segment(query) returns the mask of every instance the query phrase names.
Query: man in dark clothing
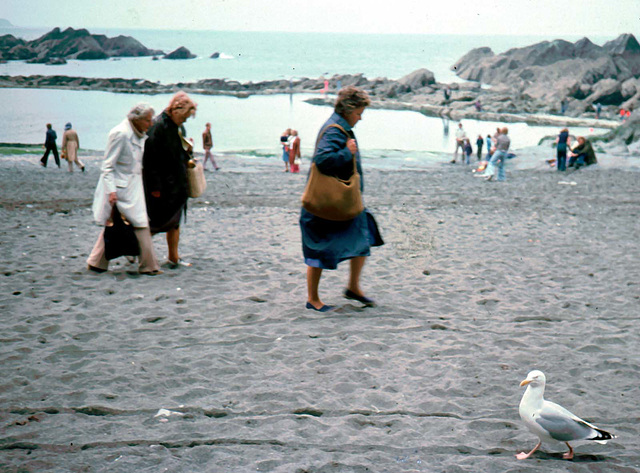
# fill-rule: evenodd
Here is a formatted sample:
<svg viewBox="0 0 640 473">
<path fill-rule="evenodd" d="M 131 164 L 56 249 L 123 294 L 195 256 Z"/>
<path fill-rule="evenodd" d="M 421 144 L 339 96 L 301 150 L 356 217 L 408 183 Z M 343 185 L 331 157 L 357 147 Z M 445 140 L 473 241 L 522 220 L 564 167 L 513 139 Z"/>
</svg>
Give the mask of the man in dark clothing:
<svg viewBox="0 0 640 473">
<path fill-rule="evenodd" d="M 46 125 L 47 129 L 45 141 L 44 145 L 45 149 L 45 153 L 41 159 L 41 164 L 43 167 L 47 167 L 47 164 L 49 153 L 52 152 L 56 163 L 59 169 L 60 167 L 60 161 L 57 147 L 56 142 L 57 136 L 56 132 L 52 129 L 52 125 L 49 123 Z"/>
<path fill-rule="evenodd" d="M 577 137 L 578 145 L 573 150 L 569 162 L 568 167 L 575 167 L 576 170 L 583 166 L 587 166 L 598 163 L 591 142 L 583 137 Z"/>
</svg>

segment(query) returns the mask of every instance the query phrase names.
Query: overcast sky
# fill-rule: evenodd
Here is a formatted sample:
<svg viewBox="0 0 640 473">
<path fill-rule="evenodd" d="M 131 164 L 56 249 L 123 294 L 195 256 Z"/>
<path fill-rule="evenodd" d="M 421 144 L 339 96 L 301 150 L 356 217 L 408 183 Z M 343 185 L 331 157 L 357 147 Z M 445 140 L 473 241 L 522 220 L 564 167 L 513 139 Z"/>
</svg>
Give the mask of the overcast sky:
<svg viewBox="0 0 640 473">
<path fill-rule="evenodd" d="M 7 19 L 17 26 L 32 27 L 121 28 L 320 32 L 389 33 L 539 35 L 561 37 L 570 35 L 591 36 L 616 36 L 623 33 L 631 33 L 640 37 L 640 0 L 343 0 L 0 0 L 0 18 Z"/>
</svg>

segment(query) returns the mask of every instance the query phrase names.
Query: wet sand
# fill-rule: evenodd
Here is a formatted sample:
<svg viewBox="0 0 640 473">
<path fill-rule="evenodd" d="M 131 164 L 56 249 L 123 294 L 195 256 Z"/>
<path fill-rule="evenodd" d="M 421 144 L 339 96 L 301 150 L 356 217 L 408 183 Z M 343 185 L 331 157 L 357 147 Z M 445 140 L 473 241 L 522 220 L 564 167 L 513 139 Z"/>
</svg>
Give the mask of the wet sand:
<svg viewBox="0 0 640 473">
<path fill-rule="evenodd" d="M 528 171 L 512 165 L 506 183 L 488 183 L 473 177 L 466 166 L 444 164 L 420 171 L 365 170 L 366 204 L 376 216 L 387 245 L 373 250 L 364 271 L 363 286 L 380 307 L 364 309 L 340 297 L 348 275 L 348 264 L 324 275 L 320 288 L 324 301 L 340 308 L 329 315 L 305 310 L 306 289 L 297 218 L 304 176 L 282 173 L 280 160 L 219 158 L 222 171 L 209 174 L 206 195 L 192 201 L 181 241 L 182 256 L 194 267 L 169 270 L 157 277 L 140 276 L 121 258 L 107 274 L 88 273 L 85 262 L 100 228 L 92 223 L 91 204 L 101 158 L 84 156 L 86 174 L 37 166 L 38 155 L 0 157 L 1 210 L 0 255 L 0 471 L 71 472 L 366 472 L 512 472 L 585 471 L 630 472 L 640 470 L 639 419 L 640 201 L 638 168 L 601 165 L 562 176 L 543 166 Z M 534 368 L 547 374 L 547 397 L 619 437 L 605 445 L 578 443 L 572 463 L 561 459 L 565 446 L 546 444 L 530 460 L 516 461 L 515 453 L 530 450 L 538 440 L 521 424 L 517 407 L 524 389 L 517 385 Z M 153 238 L 159 260 L 166 260 L 166 245 L 161 235 Z"/>
</svg>

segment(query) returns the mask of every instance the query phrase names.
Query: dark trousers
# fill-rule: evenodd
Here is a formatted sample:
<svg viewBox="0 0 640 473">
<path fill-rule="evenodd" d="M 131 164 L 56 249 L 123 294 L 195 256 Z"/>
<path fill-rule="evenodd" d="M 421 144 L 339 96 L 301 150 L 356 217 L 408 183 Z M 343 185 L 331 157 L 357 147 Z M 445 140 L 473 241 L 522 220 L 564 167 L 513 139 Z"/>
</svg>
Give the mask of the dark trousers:
<svg viewBox="0 0 640 473">
<path fill-rule="evenodd" d="M 566 149 L 558 148 L 557 151 L 557 170 L 560 171 L 565 171 L 566 169 L 566 160 L 567 154 Z"/>
<path fill-rule="evenodd" d="M 573 167 L 575 165 L 576 169 L 580 167 L 585 166 L 585 160 L 586 154 L 578 154 L 580 155 L 572 156 L 569 160 L 569 167 Z"/>
<path fill-rule="evenodd" d="M 58 168 L 60 168 L 60 160 L 57 147 L 55 144 L 52 146 L 46 146 L 46 150 L 41 160 L 42 165 L 45 167 L 47 166 L 48 157 L 50 152 L 52 152 L 55 159 L 56 165 L 57 163 Z"/>
</svg>

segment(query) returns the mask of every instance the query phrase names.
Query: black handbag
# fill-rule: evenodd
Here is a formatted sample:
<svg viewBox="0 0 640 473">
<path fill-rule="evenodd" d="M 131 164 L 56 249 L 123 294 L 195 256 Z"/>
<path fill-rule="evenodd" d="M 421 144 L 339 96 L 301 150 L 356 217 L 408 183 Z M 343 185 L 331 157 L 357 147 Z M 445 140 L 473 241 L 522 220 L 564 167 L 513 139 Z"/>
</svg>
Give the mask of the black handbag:
<svg viewBox="0 0 640 473">
<path fill-rule="evenodd" d="M 140 254 L 138 241 L 135 234 L 133 225 L 122 216 L 114 204 L 111 216 L 111 225 L 107 224 L 104 231 L 105 257 L 108 261 L 124 255 L 131 256 L 136 256 Z"/>
</svg>

